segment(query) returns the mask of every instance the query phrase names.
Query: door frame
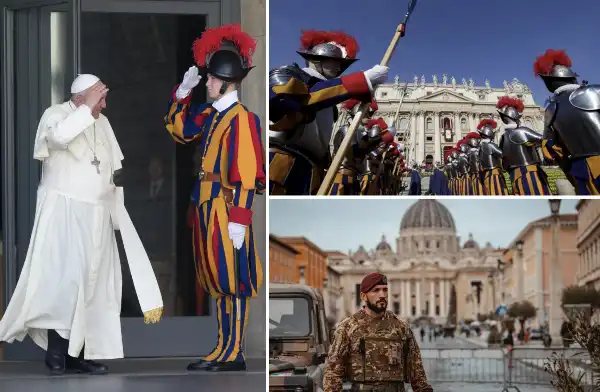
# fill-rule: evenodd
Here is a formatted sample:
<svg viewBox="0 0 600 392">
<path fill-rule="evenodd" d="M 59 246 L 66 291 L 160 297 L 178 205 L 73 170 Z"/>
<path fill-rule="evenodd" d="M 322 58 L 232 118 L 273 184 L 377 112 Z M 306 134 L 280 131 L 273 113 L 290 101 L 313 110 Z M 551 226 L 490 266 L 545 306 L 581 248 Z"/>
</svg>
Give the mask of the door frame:
<svg viewBox="0 0 600 392">
<path fill-rule="evenodd" d="M 217 27 L 224 24 L 241 22 L 240 0 L 199 1 L 193 0 L 0 0 L 1 17 L 0 22 L 1 53 L 0 84 L 1 91 L 0 108 L 2 114 L 0 126 L 2 170 L 2 179 L 1 190 L 5 196 L 3 200 L 4 256 L 4 293 L 4 303 L 0 305 L 5 310 L 16 287 L 18 278 L 19 254 L 22 250 L 17 248 L 16 220 L 24 215 L 16 213 L 15 162 L 16 154 L 25 154 L 29 158 L 32 151 L 17 151 L 15 132 L 14 74 L 15 66 L 14 46 L 12 29 L 14 25 L 14 10 L 60 4 L 68 4 L 73 25 L 72 50 L 72 80 L 81 70 L 80 16 L 82 12 L 156 14 L 200 14 L 206 16 L 206 27 Z M 121 318 L 124 349 L 126 357 L 197 356 L 208 352 L 213 349 L 216 338 L 216 305 L 211 303 L 210 316 L 192 317 L 169 317 L 154 325 L 145 325 L 142 318 Z M 39 359 L 43 353 L 28 339 L 22 344 L 5 345 L 5 358 L 24 360 Z M 207 330 L 214 331 L 214 337 L 199 339 Z M 37 186 L 30 186 L 29 195 L 35 198 Z M 33 160 L 29 159 L 30 165 L 38 165 Z M 18 245 L 27 248 L 28 242 Z M 31 348 L 22 346 L 35 346 Z"/>
</svg>

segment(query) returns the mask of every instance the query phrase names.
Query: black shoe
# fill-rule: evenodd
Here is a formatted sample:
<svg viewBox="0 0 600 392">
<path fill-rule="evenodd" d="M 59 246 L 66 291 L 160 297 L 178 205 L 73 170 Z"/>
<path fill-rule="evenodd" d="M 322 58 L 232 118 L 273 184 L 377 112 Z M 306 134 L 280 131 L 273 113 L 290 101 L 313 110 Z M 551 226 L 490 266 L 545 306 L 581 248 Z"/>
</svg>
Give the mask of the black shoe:
<svg viewBox="0 0 600 392">
<path fill-rule="evenodd" d="M 246 366 L 245 362 L 240 362 L 235 361 L 231 362 L 216 362 L 211 366 L 206 369 L 208 371 L 215 371 L 213 372 L 222 371 L 246 371 Z"/>
<path fill-rule="evenodd" d="M 49 369 L 51 375 L 63 375 L 66 371 L 66 354 L 68 346 L 68 340 L 64 339 L 54 330 L 48 330 L 48 345 L 45 360 L 45 364 Z"/>
<path fill-rule="evenodd" d="M 214 365 L 216 363 L 213 361 L 209 361 L 204 359 L 200 359 L 196 361 L 189 364 L 188 363 L 187 370 L 189 371 L 193 371 L 206 370 L 210 367 Z"/>
<path fill-rule="evenodd" d="M 91 360 L 85 360 L 77 358 L 72 357 L 67 355 L 65 363 L 67 371 L 73 371 L 79 373 L 83 373 L 93 375 L 102 375 L 108 373 L 108 368 L 104 365 Z"/>
</svg>

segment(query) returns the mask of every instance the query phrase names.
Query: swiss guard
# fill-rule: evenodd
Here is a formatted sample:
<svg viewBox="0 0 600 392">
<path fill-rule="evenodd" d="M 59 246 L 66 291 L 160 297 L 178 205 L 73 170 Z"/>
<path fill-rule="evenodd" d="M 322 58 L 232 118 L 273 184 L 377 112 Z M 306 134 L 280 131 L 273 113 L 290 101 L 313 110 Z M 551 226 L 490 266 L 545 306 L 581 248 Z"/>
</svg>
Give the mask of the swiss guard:
<svg viewBox="0 0 600 392">
<path fill-rule="evenodd" d="M 571 69 L 572 64 L 571 60 L 565 52 L 560 50 L 547 50 L 543 56 L 538 57 L 534 65 L 535 74 L 543 80 L 547 89 L 553 94 L 546 109 L 545 118 L 545 130 L 542 143 L 545 157 L 556 161 L 575 187 L 576 193 L 580 195 L 600 195 L 600 85 L 588 85 L 586 80 L 580 84 L 577 80 L 578 75 Z"/>
<path fill-rule="evenodd" d="M 524 103 L 521 99 L 505 96 L 500 98 L 497 104 L 497 110 L 502 120 L 505 124 L 505 132 L 501 137 L 499 146 L 502 151 L 503 161 L 503 167 L 508 170 L 512 185 L 513 193 L 516 196 L 545 195 L 551 195 L 546 174 L 541 167 L 541 159 L 537 150 L 542 144 L 542 135 L 527 127 L 521 126 L 520 121 L 524 108 Z"/>
<path fill-rule="evenodd" d="M 347 68 L 357 60 L 358 44 L 354 38 L 342 32 L 310 31 L 303 31 L 301 39 L 302 49 L 296 52 L 306 60 L 306 68 L 301 68 L 296 64 L 273 69 L 269 75 L 270 89 L 269 93 L 270 121 L 269 146 L 269 179 L 270 195 L 307 195 L 316 194 L 331 161 L 330 142 L 337 114 L 336 105 L 351 98 L 366 102 L 370 101 L 376 86 L 386 81 L 388 76 L 388 67 L 377 65 L 366 71 L 340 76 Z"/>
<path fill-rule="evenodd" d="M 203 358 L 189 365 L 187 370 L 238 371 L 246 369 L 243 347 L 250 299 L 256 297 L 263 281 L 262 267 L 256 251 L 252 227 L 252 207 L 254 195 L 264 193 L 266 179 L 259 118 L 239 102 L 238 91 L 240 84 L 252 68 L 251 64 L 256 42 L 236 24 L 207 30 L 192 44 L 195 61 L 201 72 L 194 66 L 187 71 L 181 84 L 175 87 L 165 119 L 167 130 L 175 141 L 183 144 L 198 143 L 202 155 L 201 168 L 192 196 L 196 208 L 193 225 L 193 243 L 197 268 L 197 276 L 201 285 L 217 302 L 218 337 L 214 350 Z M 213 103 L 195 105 L 191 103 L 191 93 L 202 78 L 206 79 L 207 92 Z"/>
<path fill-rule="evenodd" d="M 364 160 L 369 147 L 376 138 L 370 138 L 366 126 L 378 108 L 377 104 L 374 99 L 369 105 L 368 111 L 362 119 L 362 123 L 356 133 L 350 149 L 344 158 L 328 195 L 354 195 L 360 193 L 360 186 L 358 182 L 358 178 L 364 170 Z M 340 126 L 333 138 L 333 150 L 335 154 L 339 148 L 349 128 L 349 125 L 359 109 L 362 102 L 358 100 L 352 99 L 345 102 L 341 107 L 346 111 L 348 122 Z"/>
<path fill-rule="evenodd" d="M 481 167 L 479 159 L 479 153 L 480 149 L 481 137 L 478 132 L 471 132 L 466 135 L 465 139 L 467 139 L 470 149 L 467 155 L 468 157 L 469 163 L 470 181 L 472 185 L 472 189 L 473 195 L 478 196 L 485 195 L 485 193 L 481 178 Z"/>
<path fill-rule="evenodd" d="M 461 176 L 462 190 L 461 195 L 466 196 L 474 196 L 473 187 L 470 175 L 469 157 L 468 154 L 470 150 L 470 146 L 466 136 L 462 139 L 457 143 L 457 149 L 459 150 L 458 163 L 459 171 Z"/>
<path fill-rule="evenodd" d="M 377 183 L 377 175 L 379 171 L 379 165 L 384 164 L 381 161 L 382 156 L 388 147 L 389 143 L 393 142 L 394 134 L 388 130 L 388 125 L 382 118 L 370 119 L 365 127 L 367 132 L 367 138 L 371 141 L 370 146 L 372 147 L 375 143 L 375 148 L 371 148 L 365 159 L 363 168 L 364 168 L 360 181 L 360 195 L 374 195 L 378 194 Z"/>
<path fill-rule="evenodd" d="M 494 141 L 495 131 L 497 127 L 497 122 L 490 119 L 481 120 L 477 128 L 481 138 L 481 144 L 479 150 L 479 158 L 483 175 L 483 182 L 485 194 L 489 196 L 505 196 L 509 195 L 502 167 L 502 152 L 498 146 Z"/>
</svg>

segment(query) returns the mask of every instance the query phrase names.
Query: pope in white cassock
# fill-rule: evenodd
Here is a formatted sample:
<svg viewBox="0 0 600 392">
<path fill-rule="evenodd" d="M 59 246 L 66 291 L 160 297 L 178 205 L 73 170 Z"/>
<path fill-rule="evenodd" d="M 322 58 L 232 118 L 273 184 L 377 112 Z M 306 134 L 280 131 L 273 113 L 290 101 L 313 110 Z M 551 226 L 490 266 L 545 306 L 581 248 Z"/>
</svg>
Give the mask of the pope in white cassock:
<svg viewBox="0 0 600 392">
<path fill-rule="evenodd" d="M 147 323 L 160 321 L 163 304 L 157 281 L 148 257 L 124 206 L 123 188 L 117 185 L 123 156 L 113 131 L 106 117 L 100 113 L 106 106 L 107 87 L 94 75 L 79 75 L 71 86 L 72 100 L 48 108 L 41 118 L 35 141 L 34 158 L 42 162 L 43 172 L 38 189 L 36 211 L 29 248 L 17 286 L 0 326 L 0 341 L 22 341 L 27 335 L 46 352 L 45 362 L 53 375 L 72 371 L 93 374 L 105 374 L 107 367 L 93 360 L 123 358 L 123 350 L 120 320 L 122 285 L 121 268 L 114 230 L 120 230 L 136 292 Z"/>
</svg>

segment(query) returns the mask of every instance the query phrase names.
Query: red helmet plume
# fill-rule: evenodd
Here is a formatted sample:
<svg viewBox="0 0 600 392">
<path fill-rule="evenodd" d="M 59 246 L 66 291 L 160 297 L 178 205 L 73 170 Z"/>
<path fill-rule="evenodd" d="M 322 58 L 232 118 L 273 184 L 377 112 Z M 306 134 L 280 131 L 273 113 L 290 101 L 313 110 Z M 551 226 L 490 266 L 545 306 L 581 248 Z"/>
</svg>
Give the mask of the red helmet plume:
<svg viewBox="0 0 600 392">
<path fill-rule="evenodd" d="M 359 45 L 355 38 L 341 31 L 332 31 L 332 32 L 312 30 L 302 30 L 302 35 L 300 39 L 302 48 L 308 50 L 317 45 L 331 42 L 342 48 L 346 58 L 355 58 L 359 50 Z"/>
<path fill-rule="evenodd" d="M 360 104 L 360 101 L 355 99 L 350 99 L 346 101 L 342 105 L 344 109 L 351 111 L 356 105 Z"/>
<path fill-rule="evenodd" d="M 369 103 L 369 108 L 374 112 L 376 112 L 378 109 L 378 105 L 375 99 L 376 98 L 372 98 L 370 105 Z"/>
<path fill-rule="evenodd" d="M 540 75 L 547 75 L 551 73 L 555 65 L 560 65 L 571 68 L 572 64 L 571 60 L 564 50 L 558 50 L 548 49 L 544 55 L 537 57 L 536 61 L 534 64 L 534 71 L 537 78 Z"/>
<path fill-rule="evenodd" d="M 499 100 L 497 104 L 497 108 L 500 109 L 504 108 L 505 106 L 509 106 L 514 107 L 521 114 L 524 110 L 524 102 L 521 100 L 517 98 L 513 98 L 508 96 L 504 96 L 499 99 Z"/>
<path fill-rule="evenodd" d="M 199 67 L 204 67 L 207 62 L 207 56 L 219 50 L 223 44 L 227 41 L 234 45 L 238 52 L 240 57 L 246 62 L 248 68 L 252 66 L 252 57 L 256 49 L 256 41 L 249 35 L 241 30 L 240 24 L 231 24 L 207 29 L 202 33 L 201 37 L 195 40 L 193 44 L 193 53 L 195 61 Z"/>
<path fill-rule="evenodd" d="M 465 137 L 465 139 L 474 139 L 472 138 L 480 139 L 481 137 L 481 135 L 477 132 L 469 132 Z"/>
<path fill-rule="evenodd" d="M 494 129 L 498 128 L 497 127 L 497 122 L 491 119 L 482 119 L 477 127 L 478 131 L 488 125 Z"/>
</svg>

